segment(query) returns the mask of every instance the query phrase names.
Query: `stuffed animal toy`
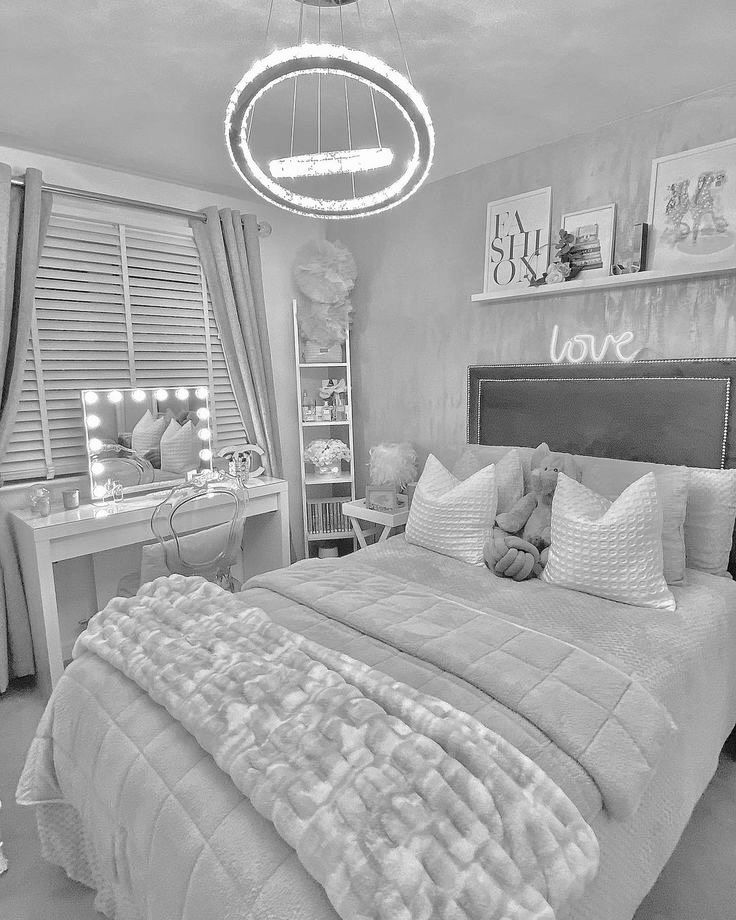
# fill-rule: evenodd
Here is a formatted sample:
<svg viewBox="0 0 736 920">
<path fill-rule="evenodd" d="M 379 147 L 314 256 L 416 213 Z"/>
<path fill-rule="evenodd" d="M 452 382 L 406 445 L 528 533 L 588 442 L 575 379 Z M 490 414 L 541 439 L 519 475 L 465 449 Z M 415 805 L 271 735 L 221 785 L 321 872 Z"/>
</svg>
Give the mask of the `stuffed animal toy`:
<svg viewBox="0 0 736 920">
<path fill-rule="evenodd" d="M 492 534 L 484 548 L 485 563 L 495 574 L 519 581 L 540 575 L 547 560 L 551 538 L 551 508 L 559 471 L 580 482 L 581 471 L 571 454 L 551 452 L 547 444 L 542 442 L 534 451 L 531 458 L 530 490 L 507 512 L 499 514 Z"/>
</svg>

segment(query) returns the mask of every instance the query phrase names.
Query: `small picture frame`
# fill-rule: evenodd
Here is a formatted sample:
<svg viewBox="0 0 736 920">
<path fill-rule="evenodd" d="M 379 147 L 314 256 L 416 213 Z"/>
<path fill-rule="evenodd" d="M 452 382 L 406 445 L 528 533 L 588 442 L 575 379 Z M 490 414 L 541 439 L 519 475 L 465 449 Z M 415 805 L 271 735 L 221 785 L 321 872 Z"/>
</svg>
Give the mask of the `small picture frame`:
<svg viewBox="0 0 736 920">
<path fill-rule="evenodd" d="M 365 505 L 367 509 L 392 513 L 399 509 L 399 503 L 398 492 L 395 486 L 388 484 L 383 484 L 379 485 L 366 485 Z"/>
<path fill-rule="evenodd" d="M 736 266 L 736 137 L 729 140 L 657 158 L 652 161 L 649 209 L 649 269 L 672 273 L 714 270 Z"/>
<path fill-rule="evenodd" d="M 616 224 L 616 205 L 612 203 L 603 206 L 564 214 L 562 218 L 562 228 L 576 238 L 570 253 L 572 265 L 580 268 L 579 276 L 590 278 L 610 276 L 613 258 Z"/>
</svg>

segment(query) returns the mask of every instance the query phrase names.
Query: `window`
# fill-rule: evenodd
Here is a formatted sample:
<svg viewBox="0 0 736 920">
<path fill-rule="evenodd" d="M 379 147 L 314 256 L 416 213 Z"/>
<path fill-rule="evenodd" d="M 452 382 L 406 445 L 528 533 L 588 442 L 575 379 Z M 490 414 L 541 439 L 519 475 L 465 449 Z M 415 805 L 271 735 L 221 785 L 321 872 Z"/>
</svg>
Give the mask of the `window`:
<svg viewBox="0 0 736 920">
<path fill-rule="evenodd" d="M 38 270 L 34 315 L 17 418 L 5 458 L 0 467 L 2 481 L 48 478 L 87 471 L 80 389 L 203 383 L 209 387 L 214 442 L 218 448 L 248 440 L 232 391 L 221 344 L 195 243 L 188 227 L 179 232 L 160 232 L 107 221 L 53 215 Z"/>
</svg>

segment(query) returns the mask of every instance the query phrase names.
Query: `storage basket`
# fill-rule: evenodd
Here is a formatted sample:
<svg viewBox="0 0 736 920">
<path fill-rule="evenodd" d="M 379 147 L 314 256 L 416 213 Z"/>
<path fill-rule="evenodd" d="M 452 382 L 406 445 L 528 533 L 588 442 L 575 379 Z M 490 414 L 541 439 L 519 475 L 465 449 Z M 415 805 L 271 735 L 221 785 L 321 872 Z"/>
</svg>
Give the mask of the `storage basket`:
<svg viewBox="0 0 736 920">
<path fill-rule="evenodd" d="M 303 356 L 304 363 L 331 363 L 336 364 L 343 363 L 343 349 L 341 344 L 337 344 L 328 348 L 313 342 L 308 341 L 304 343 Z"/>
</svg>

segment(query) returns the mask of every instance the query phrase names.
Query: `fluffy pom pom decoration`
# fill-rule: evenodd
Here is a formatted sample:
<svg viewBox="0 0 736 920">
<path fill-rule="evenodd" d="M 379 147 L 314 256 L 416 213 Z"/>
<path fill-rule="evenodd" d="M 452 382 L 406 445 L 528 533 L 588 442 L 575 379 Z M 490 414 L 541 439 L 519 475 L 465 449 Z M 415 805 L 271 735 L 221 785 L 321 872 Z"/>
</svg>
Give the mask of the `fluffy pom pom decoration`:
<svg viewBox="0 0 736 920">
<path fill-rule="evenodd" d="M 293 269 L 294 279 L 299 291 L 311 300 L 324 304 L 336 304 L 345 301 L 354 286 L 357 275 L 356 263 L 351 253 L 342 243 L 325 240 L 314 240 L 304 245 L 297 253 Z"/>
<path fill-rule="evenodd" d="M 400 490 L 404 489 L 408 482 L 415 481 L 417 474 L 417 453 L 409 442 L 402 443 L 382 443 L 370 449 L 369 469 L 371 484 L 378 485 L 390 483 Z"/>
<path fill-rule="evenodd" d="M 326 303 L 309 300 L 300 300 L 298 304 L 298 325 L 301 338 L 305 341 L 313 342 L 322 347 L 328 348 L 345 341 L 352 307 L 349 299 L 336 303 Z"/>
</svg>

